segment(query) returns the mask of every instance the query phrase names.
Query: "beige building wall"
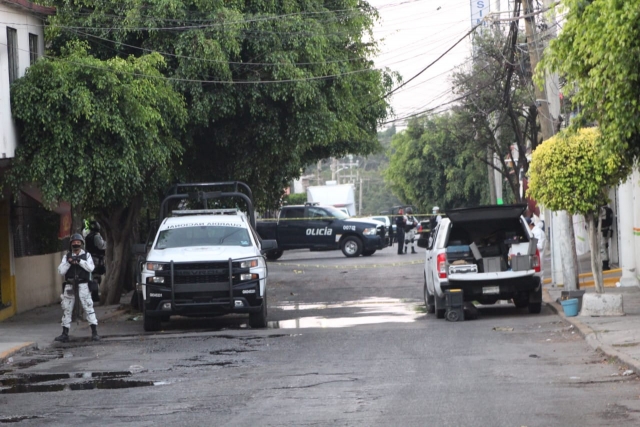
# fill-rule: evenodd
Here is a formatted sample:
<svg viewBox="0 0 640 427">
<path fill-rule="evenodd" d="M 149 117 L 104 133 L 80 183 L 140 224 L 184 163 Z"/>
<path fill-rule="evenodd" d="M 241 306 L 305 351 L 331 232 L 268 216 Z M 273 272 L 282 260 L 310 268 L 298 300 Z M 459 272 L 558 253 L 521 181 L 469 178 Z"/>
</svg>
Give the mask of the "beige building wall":
<svg viewBox="0 0 640 427">
<path fill-rule="evenodd" d="M 59 302 L 62 288 L 62 276 L 58 274 L 57 268 L 61 261 L 64 252 L 44 255 L 15 258 L 16 297 L 17 303 L 17 314 L 30 310 L 34 308 L 48 305 Z"/>
</svg>

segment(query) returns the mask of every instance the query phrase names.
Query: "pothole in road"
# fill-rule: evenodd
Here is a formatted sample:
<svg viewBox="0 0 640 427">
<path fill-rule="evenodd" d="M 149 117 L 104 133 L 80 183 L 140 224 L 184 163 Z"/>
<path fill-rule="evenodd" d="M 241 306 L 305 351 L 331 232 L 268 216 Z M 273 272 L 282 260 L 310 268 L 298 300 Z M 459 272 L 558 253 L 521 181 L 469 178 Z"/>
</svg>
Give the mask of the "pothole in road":
<svg viewBox="0 0 640 427">
<path fill-rule="evenodd" d="M 0 423 L 16 423 L 27 420 L 38 419 L 43 418 L 45 417 L 39 416 L 10 416 L 8 417 L 0 417 Z"/>
<path fill-rule="evenodd" d="M 12 377 L 0 379 L 0 394 L 12 394 L 21 393 L 71 391 L 99 389 L 119 389 L 152 386 L 166 384 L 165 382 L 130 380 L 123 378 L 133 375 L 128 371 L 116 371 L 112 372 L 90 372 L 47 374 L 35 374 L 17 375 Z M 77 381 L 84 379 L 90 379 L 90 381 Z M 56 382 L 52 384 L 44 384 L 44 383 Z"/>
</svg>

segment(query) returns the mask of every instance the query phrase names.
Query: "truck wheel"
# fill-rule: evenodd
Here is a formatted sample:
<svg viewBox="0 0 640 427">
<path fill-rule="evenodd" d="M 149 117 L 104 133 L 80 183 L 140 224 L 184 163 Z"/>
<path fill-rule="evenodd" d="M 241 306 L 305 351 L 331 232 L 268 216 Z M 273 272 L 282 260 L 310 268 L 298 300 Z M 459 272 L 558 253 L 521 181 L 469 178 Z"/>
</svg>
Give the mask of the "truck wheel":
<svg viewBox="0 0 640 427">
<path fill-rule="evenodd" d="M 343 241 L 341 247 L 343 254 L 347 257 L 357 257 L 361 254 L 362 250 L 362 244 L 361 240 L 357 237 L 353 236 L 347 236 Z"/>
<path fill-rule="evenodd" d="M 362 254 L 364 256 L 369 256 L 373 255 L 376 251 L 377 250 L 370 250 L 366 251 L 363 251 Z"/>
<path fill-rule="evenodd" d="M 261 310 L 257 312 L 249 313 L 249 326 L 252 328 L 263 328 L 267 327 L 267 302 L 266 291 L 263 300 Z"/>
<path fill-rule="evenodd" d="M 273 250 L 275 251 L 270 251 L 266 253 L 266 257 L 268 261 L 269 260 L 273 261 L 279 259 L 283 254 L 283 250 Z"/>
<path fill-rule="evenodd" d="M 542 311 L 541 310 L 542 303 L 538 302 L 539 303 L 529 303 L 528 306 L 528 310 L 530 314 L 538 314 Z"/>
<path fill-rule="evenodd" d="M 445 318 L 446 309 L 445 306 L 445 299 L 443 298 L 441 299 L 434 295 L 434 306 L 437 319 L 441 319 Z"/>
<path fill-rule="evenodd" d="M 538 291 L 532 291 L 529 296 L 528 309 L 529 313 L 534 314 L 538 314 L 541 312 L 542 300 L 542 285 L 538 285 Z"/>
<path fill-rule="evenodd" d="M 434 298 L 433 296 L 429 294 L 425 277 L 424 284 L 424 288 L 423 293 L 426 309 L 427 307 L 427 312 L 431 314 L 435 313 L 436 309 L 435 310 Z"/>
</svg>

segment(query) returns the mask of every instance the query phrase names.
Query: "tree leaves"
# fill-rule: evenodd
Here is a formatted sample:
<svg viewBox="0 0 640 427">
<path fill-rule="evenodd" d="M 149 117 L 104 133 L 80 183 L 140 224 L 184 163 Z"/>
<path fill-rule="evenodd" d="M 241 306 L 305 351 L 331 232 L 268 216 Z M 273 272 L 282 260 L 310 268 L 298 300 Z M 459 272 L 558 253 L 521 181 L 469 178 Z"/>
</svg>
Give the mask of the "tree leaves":
<svg viewBox="0 0 640 427">
<path fill-rule="evenodd" d="M 640 51 L 640 0 L 617 1 L 601 0 L 586 1 L 582 0 L 569 0 L 564 2 L 569 12 L 562 30 L 557 39 L 552 40 L 537 70 L 537 79 L 541 79 L 545 69 L 557 70 L 578 87 L 574 101 L 580 105 L 584 119 L 597 122 L 602 131 L 602 141 L 608 149 L 625 154 L 625 162 L 631 164 L 640 154 L 640 111 L 637 100 L 640 96 L 640 76 L 637 61 Z"/>
<path fill-rule="evenodd" d="M 529 196 L 553 211 L 566 210 L 569 214 L 597 215 L 599 207 L 608 203 L 607 188 L 618 183 L 621 175 L 620 171 L 624 170 L 625 160 L 617 154 L 602 149 L 602 136 L 598 128 L 584 128 L 577 131 L 563 131 L 543 143 L 533 152 L 531 166 L 529 172 L 530 177 L 528 192 Z"/>
<path fill-rule="evenodd" d="M 126 59 L 114 58 L 104 62 L 89 55 L 85 43 L 72 43 L 63 49 L 63 56 L 57 60 L 42 59 L 32 65 L 24 76 L 12 85 L 12 110 L 23 137 L 7 180 L 16 192 L 23 183 L 35 183 L 42 191 L 45 204 L 51 204 L 64 199 L 74 205 L 82 205 L 88 213 L 121 202 L 142 192 L 152 191 L 167 182 L 174 161 L 182 151 L 178 137 L 187 116 L 183 99 L 161 76 L 158 70 L 165 63 L 158 54 Z"/>
</svg>

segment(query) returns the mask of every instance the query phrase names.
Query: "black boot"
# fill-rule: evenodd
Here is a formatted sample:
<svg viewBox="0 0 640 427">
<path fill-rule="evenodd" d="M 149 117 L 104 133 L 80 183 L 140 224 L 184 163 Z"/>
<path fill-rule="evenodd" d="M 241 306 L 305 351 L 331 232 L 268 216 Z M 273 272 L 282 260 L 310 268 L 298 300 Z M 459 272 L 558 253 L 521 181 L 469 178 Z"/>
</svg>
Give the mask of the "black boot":
<svg viewBox="0 0 640 427">
<path fill-rule="evenodd" d="M 68 332 L 69 334 L 69 328 L 65 327 L 63 327 L 63 331 L 61 335 L 55 338 L 54 340 L 60 342 L 65 343 L 69 342 L 69 337 Z"/>
<path fill-rule="evenodd" d="M 411 250 L 413 251 L 410 253 L 415 254 L 418 252 L 416 252 L 414 247 L 412 246 Z"/>
<path fill-rule="evenodd" d="M 404 254 L 408 253 L 407 252 L 407 248 L 405 245 L 404 250 Z"/>
<path fill-rule="evenodd" d="M 603 271 L 607 271 L 610 270 L 609 261 L 603 261 Z"/>
<path fill-rule="evenodd" d="M 97 333 L 97 325 L 91 325 L 92 335 L 91 337 L 92 341 L 100 341 L 101 338 L 100 337 Z"/>
</svg>

